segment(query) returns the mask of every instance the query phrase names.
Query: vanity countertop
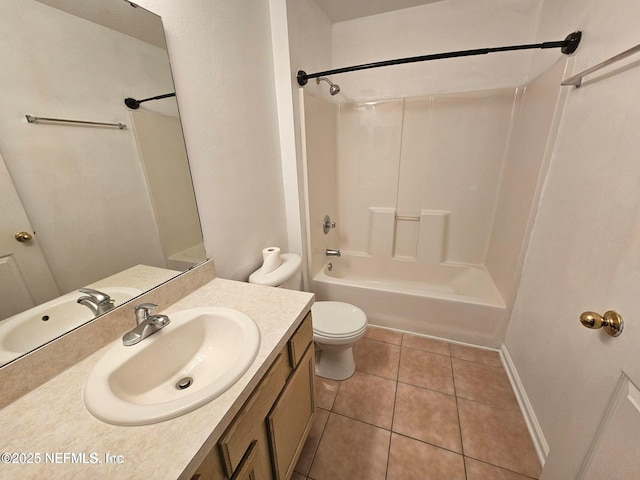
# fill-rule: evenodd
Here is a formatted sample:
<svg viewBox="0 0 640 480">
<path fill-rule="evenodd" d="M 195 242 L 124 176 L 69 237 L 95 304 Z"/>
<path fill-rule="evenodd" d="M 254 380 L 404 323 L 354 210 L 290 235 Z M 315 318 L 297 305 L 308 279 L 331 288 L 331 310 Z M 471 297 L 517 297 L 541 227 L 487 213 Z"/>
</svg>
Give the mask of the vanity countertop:
<svg viewBox="0 0 640 480">
<path fill-rule="evenodd" d="M 192 412 L 170 420 L 146 426 L 115 426 L 98 421 L 86 410 L 83 400 L 83 387 L 91 370 L 110 345 L 106 346 L 0 411 L 0 452 L 5 454 L 0 460 L 0 479 L 29 478 L 78 478 L 177 479 L 204 444 L 213 445 L 224 431 L 311 307 L 313 294 L 219 279 L 215 279 L 169 307 L 163 313 L 169 314 L 189 307 L 218 306 L 234 308 L 252 316 L 260 330 L 261 342 L 256 359 L 236 384 L 219 397 Z M 12 456 L 19 464 L 5 463 L 7 453 L 24 455 Z"/>
</svg>

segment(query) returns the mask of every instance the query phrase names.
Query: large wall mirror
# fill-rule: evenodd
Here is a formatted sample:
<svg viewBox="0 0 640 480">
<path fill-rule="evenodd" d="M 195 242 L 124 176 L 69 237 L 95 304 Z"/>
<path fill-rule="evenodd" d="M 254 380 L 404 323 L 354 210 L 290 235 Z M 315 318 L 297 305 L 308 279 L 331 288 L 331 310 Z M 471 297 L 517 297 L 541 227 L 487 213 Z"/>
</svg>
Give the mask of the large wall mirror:
<svg viewBox="0 0 640 480">
<path fill-rule="evenodd" d="M 125 106 L 124 98 L 145 99 L 175 92 L 160 17 L 124 0 L 3 0 L 0 5 L 0 59 L 0 192 L 2 204 L 0 228 L 0 367 L 94 318 L 115 305 L 125 302 L 205 260 L 205 253 L 175 95 L 141 103 L 137 110 Z M 87 288 L 98 292 L 79 292 Z"/>
</svg>

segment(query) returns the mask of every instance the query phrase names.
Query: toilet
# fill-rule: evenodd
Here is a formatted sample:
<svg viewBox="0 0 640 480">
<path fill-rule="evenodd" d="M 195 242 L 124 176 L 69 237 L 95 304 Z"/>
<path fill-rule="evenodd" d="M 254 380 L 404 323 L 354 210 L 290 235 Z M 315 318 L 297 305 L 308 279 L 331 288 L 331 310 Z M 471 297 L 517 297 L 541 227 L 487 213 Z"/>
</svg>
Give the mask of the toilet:
<svg viewBox="0 0 640 480">
<path fill-rule="evenodd" d="M 353 353 L 353 347 L 365 334 L 367 327 L 367 317 L 363 310 L 353 305 L 344 302 L 330 301 L 316 301 L 312 307 L 313 337 L 316 350 L 316 375 L 333 380 L 343 380 L 352 376 L 355 371 L 355 361 Z M 264 263 L 262 267 L 251 274 L 249 278 L 249 283 L 300 290 L 300 283 L 301 257 L 295 254 L 283 254 L 275 247 L 270 247 L 263 250 Z"/>
</svg>

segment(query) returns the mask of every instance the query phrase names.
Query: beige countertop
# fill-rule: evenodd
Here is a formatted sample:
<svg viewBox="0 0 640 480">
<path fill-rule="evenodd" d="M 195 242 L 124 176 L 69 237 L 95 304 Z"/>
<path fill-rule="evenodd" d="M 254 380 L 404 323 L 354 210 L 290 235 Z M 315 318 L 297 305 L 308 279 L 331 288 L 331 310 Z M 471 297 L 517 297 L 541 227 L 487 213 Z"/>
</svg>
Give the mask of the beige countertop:
<svg viewBox="0 0 640 480">
<path fill-rule="evenodd" d="M 86 287 L 97 289 L 104 287 L 130 287 L 137 288 L 143 291 L 147 291 L 154 287 L 175 277 L 182 272 L 174 270 L 139 264 L 88 285 Z"/>
<path fill-rule="evenodd" d="M 146 426 L 123 427 L 106 424 L 94 418 L 86 409 L 83 402 L 83 386 L 89 374 L 108 346 L 100 350 L 0 411 L 0 452 L 23 454 L 15 460 L 41 462 L 28 464 L 0 464 L 0 479 L 31 478 L 177 479 L 204 444 L 213 445 L 226 428 L 267 369 L 310 309 L 313 299 L 313 294 L 219 279 L 215 279 L 172 305 L 163 312 L 167 314 L 183 309 L 204 306 L 223 306 L 237 309 L 252 317 L 260 329 L 261 343 L 256 359 L 236 384 L 222 395 L 196 410 L 174 419 Z M 107 463 L 107 456 L 115 462 Z"/>
</svg>

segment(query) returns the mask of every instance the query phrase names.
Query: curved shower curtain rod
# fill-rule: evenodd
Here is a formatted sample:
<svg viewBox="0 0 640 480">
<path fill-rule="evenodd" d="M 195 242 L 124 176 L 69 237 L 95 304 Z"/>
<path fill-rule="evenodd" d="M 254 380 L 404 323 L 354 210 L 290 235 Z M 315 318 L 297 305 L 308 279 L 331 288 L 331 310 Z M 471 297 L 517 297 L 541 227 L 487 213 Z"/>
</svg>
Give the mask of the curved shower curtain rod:
<svg viewBox="0 0 640 480">
<path fill-rule="evenodd" d="M 139 100 L 129 97 L 124 100 L 126 106 L 132 109 L 138 109 L 141 103 L 152 100 L 156 100 L 170 97 L 174 97 L 176 94 L 175 92 L 151 97 L 145 99 Z"/>
<path fill-rule="evenodd" d="M 302 70 L 297 71 L 297 81 L 300 86 L 306 85 L 309 79 L 354 71 L 381 67 L 402 64 L 457 57 L 480 55 L 497 52 L 531 49 L 538 49 L 561 48 L 562 53 L 569 55 L 575 52 L 580 42 L 582 34 L 579 30 L 570 34 L 562 41 L 548 42 L 511 46 L 458 51 L 397 59 L 358 65 L 330 70 L 309 74 Z"/>
</svg>

